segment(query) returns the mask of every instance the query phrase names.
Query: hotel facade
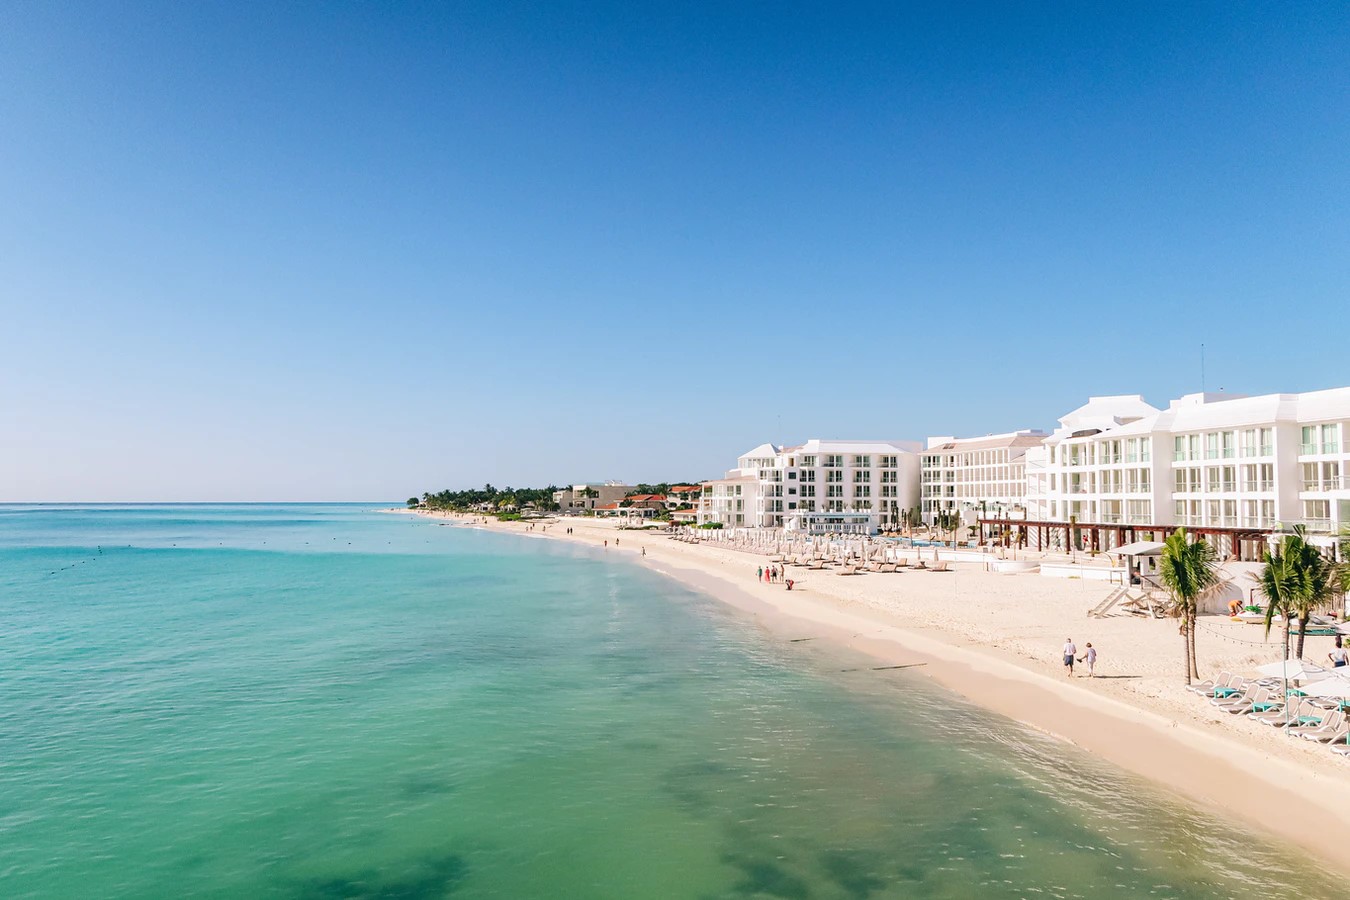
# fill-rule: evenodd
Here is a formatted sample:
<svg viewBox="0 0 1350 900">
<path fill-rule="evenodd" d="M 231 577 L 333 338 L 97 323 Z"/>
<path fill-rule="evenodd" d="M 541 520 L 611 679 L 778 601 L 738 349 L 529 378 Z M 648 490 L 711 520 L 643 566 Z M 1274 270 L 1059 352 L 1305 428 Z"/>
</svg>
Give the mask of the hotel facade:
<svg viewBox="0 0 1350 900">
<path fill-rule="evenodd" d="M 1102 550 L 1182 526 L 1208 537 L 1222 553 L 1257 559 L 1270 533 L 1302 525 L 1317 543 L 1331 545 L 1333 535 L 1350 523 L 1350 459 L 1345 440 L 1350 433 L 1350 387 L 1305 393 L 1238 397 L 1221 394 L 1191 394 L 1175 400 L 1164 410 L 1154 408 L 1137 395 L 1097 397 L 1061 418 L 1059 427 L 1026 455 L 1026 511 L 1018 538 L 1028 546 Z M 1020 528 L 1011 515 L 997 524 L 1004 529 Z"/>
<path fill-rule="evenodd" d="M 1014 432 L 977 438 L 931 437 L 921 459 L 921 513 L 924 524 L 933 525 L 944 514 L 970 519 L 976 514 L 1000 517 L 1024 513 L 1027 484 L 1025 454 L 1041 445 L 1047 434 L 1038 430 L 1022 430 Z"/>
<path fill-rule="evenodd" d="M 719 524 L 725 527 L 761 527 L 813 534 L 846 532 L 873 533 L 882 528 L 898 527 L 904 514 L 919 504 L 919 445 L 913 442 L 812 440 L 792 447 L 763 444 L 741 455 L 725 477 L 704 483 L 697 518 L 698 524 Z"/>
</svg>

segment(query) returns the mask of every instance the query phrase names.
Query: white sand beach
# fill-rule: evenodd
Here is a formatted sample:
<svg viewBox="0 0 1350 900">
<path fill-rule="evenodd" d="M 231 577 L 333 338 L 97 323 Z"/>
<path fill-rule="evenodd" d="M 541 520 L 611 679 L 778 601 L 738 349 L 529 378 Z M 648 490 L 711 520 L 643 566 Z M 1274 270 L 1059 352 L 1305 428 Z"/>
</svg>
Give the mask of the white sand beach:
<svg viewBox="0 0 1350 900">
<path fill-rule="evenodd" d="M 617 558 L 634 559 L 743 610 L 781 638 L 824 637 L 894 664 L 925 663 L 914 671 L 986 708 L 1060 738 L 1220 812 L 1303 847 L 1350 872 L 1350 847 L 1342 838 L 1350 824 L 1350 760 L 1332 754 L 1327 747 L 1213 708 L 1205 699 L 1183 689 L 1182 643 L 1176 622 L 1120 614 L 1098 619 L 1086 615 L 1112 588 L 1103 582 L 986 572 L 980 563 L 954 563 L 950 572 L 912 571 L 843 577 L 832 572 L 791 569 L 795 590 L 756 580 L 755 572 L 768 558 L 734 550 L 677 542 L 657 531 L 618 530 L 616 521 L 571 518 L 529 530 L 531 535 L 602 546 Z M 1257 665 L 1281 658 L 1280 634 L 1263 641 L 1263 628 L 1205 615 L 1196 638 L 1201 675 L 1206 678 L 1225 669 L 1250 675 Z M 1095 678 L 1065 676 L 1060 653 L 1067 636 L 1082 650 L 1089 640 L 1100 652 Z M 1309 637 L 1305 658 L 1321 660 L 1331 647 L 1331 637 Z M 494 530 L 525 533 L 527 525 L 459 517 Z"/>
</svg>

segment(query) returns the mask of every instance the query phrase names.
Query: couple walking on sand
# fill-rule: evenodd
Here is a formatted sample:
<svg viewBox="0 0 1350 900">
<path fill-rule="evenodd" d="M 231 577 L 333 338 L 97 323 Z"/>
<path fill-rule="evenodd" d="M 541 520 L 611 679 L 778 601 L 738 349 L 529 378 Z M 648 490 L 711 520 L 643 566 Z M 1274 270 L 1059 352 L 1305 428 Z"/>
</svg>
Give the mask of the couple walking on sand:
<svg viewBox="0 0 1350 900">
<path fill-rule="evenodd" d="M 1063 660 L 1067 677 L 1072 677 L 1075 660 L 1079 662 L 1086 662 L 1088 670 L 1088 677 L 1095 677 L 1095 663 L 1097 659 L 1097 651 L 1090 642 L 1086 644 L 1085 651 L 1082 657 L 1077 656 L 1078 650 L 1071 638 L 1067 638 L 1063 650 Z"/>
</svg>

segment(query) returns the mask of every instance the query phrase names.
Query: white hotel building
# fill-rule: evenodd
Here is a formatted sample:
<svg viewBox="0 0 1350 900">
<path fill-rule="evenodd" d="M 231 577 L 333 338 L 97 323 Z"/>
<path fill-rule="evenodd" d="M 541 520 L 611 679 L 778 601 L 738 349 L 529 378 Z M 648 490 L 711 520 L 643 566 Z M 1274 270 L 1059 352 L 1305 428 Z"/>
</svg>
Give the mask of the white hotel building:
<svg viewBox="0 0 1350 900">
<path fill-rule="evenodd" d="M 1004 526 L 1024 526 L 1027 545 L 1103 550 L 1183 525 L 1210 538 L 1222 553 L 1256 559 L 1269 533 L 1300 524 L 1321 543 L 1350 522 L 1350 456 L 1345 439 L 1350 436 L 1350 387 L 1315 392 L 1242 397 L 1220 394 L 1188 394 L 1159 411 L 1137 395 L 1097 397 L 1060 419 L 1060 427 L 1026 455 L 1027 482 L 1025 522 L 1005 521 Z"/>
<path fill-rule="evenodd" d="M 903 513 L 919 503 L 919 444 L 906 441 L 811 441 L 790 448 L 765 443 L 739 456 L 736 468 L 727 472 L 725 478 L 704 483 L 697 519 L 698 524 L 719 523 L 725 527 L 770 527 L 816 534 L 831 532 L 876 532 L 879 528 L 899 525 Z"/>
<path fill-rule="evenodd" d="M 997 517 L 1024 514 L 1027 483 L 1025 458 L 1028 451 L 1039 447 L 1047 434 L 1038 430 L 1021 430 L 1014 432 L 975 438 L 931 437 L 921 459 L 921 515 L 926 524 L 933 525 L 942 513 L 957 514 L 967 518 L 975 513 Z"/>
</svg>

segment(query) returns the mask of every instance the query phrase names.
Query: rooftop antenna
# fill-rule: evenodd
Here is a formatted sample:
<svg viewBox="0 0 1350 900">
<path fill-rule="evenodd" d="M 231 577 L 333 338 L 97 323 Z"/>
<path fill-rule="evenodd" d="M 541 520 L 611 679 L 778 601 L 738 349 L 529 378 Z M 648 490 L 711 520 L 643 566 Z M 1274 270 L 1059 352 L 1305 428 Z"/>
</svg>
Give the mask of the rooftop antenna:
<svg viewBox="0 0 1350 900">
<path fill-rule="evenodd" d="M 1201 370 L 1202 392 L 1203 394 L 1205 391 L 1205 366 L 1204 343 L 1201 343 L 1200 348 L 1200 366 Z"/>
</svg>

